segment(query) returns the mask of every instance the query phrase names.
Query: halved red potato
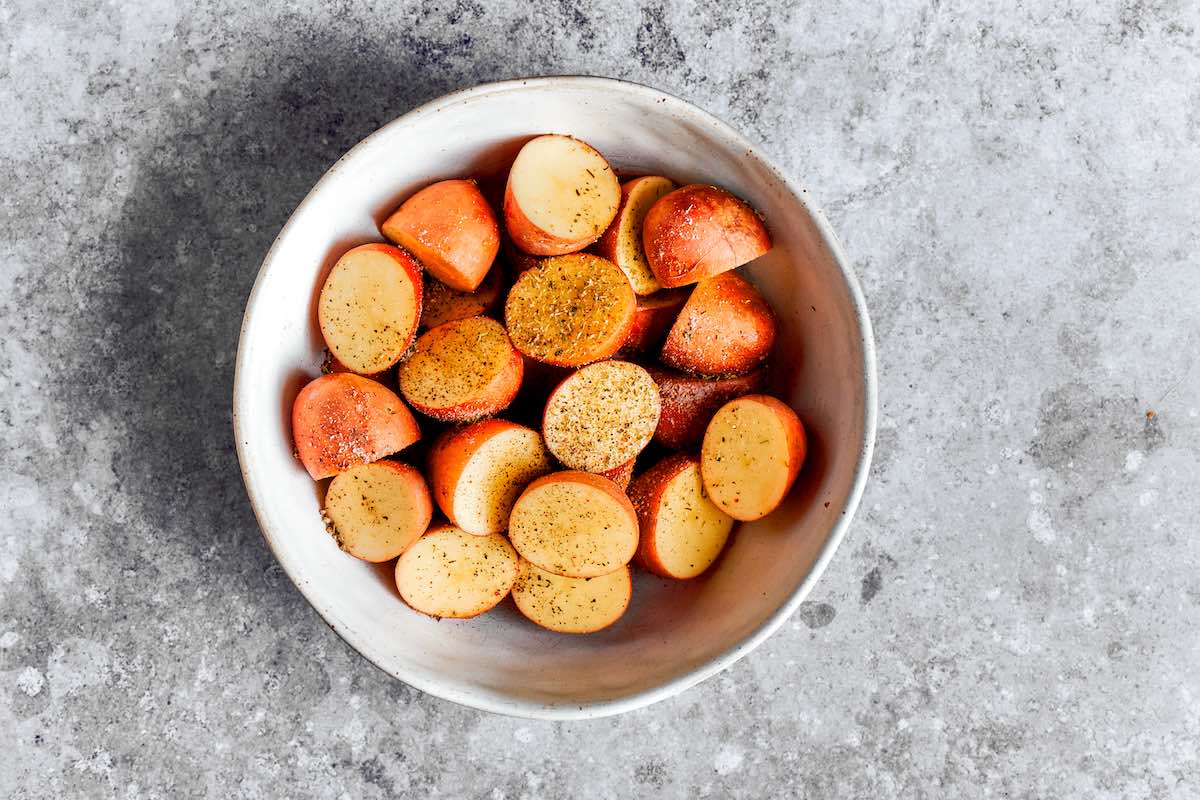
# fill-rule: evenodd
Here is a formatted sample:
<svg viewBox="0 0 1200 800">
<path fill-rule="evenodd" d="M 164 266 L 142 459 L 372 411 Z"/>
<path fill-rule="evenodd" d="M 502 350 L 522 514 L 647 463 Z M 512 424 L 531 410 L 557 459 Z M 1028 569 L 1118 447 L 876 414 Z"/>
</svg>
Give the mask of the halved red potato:
<svg viewBox="0 0 1200 800">
<path fill-rule="evenodd" d="M 653 294 L 637 298 L 637 306 L 632 327 L 622 347 L 623 351 L 638 353 L 659 348 L 688 298 L 688 291 L 681 289 L 662 290 Z"/>
<path fill-rule="evenodd" d="M 697 285 L 671 328 L 662 347 L 660 358 L 667 365 L 693 373 L 714 376 L 746 373 L 767 359 L 776 337 L 777 323 L 773 311 L 751 283 L 736 273 L 727 272 L 703 281 Z"/>
<path fill-rule="evenodd" d="M 560 255 L 581 250 L 597 240 L 613 220 L 621 200 L 621 188 L 610 166 L 600 153 L 582 141 L 563 135 L 542 135 L 523 145 L 510 170 L 504 200 L 504 215 L 507 232 L 517 247 L 529 254 L 543 256 Z"/>
<path fill-rule="evenodd" d="M 451 525 L 442 524 L 434 527 L 401 555 L 396 565 L 395 576 L 397 588 L 405 602 L 416 611 L 438 618 L 468 618 L 477 616 L 496 606 L 510 591 L 518 576 L 518 556 L 506 539 L 498 534 L 483 536 L 472 535 Z"/>
<path fill-rule="evenodd" d="M 435 442 L 429 456 L 428 472 L 437 504 L 453 523 L 468 533 L 482 535 L 502 532 L 507 528 L 512 507 L 518 496 L 531 481 L 554 470 L 553 462 L 540 434 L 532 429 L 503 420 L 488 418 L 462 428 L 445 431 Z"/>
<path fill-rule="evenodd" d="M 322 374 L 341 373 L 351 373 L 355 372 L 338 360 L 326 346 L 320 369 Z M 385 370 L 363 376 L 382 383 L 386 383 L 389 375 L 389 370 Z"/>
<path fill-rule="evenodd" d="M 600 473 L 613 469 L 636 457 L 651 439 L 658 422 L 661 408 L 657 385 L 645 369 L 632 363 L 614 360 L 596 363 L 580 369 L 563 380 L 549 396 L 543 417 L 543 433 L 547 446 L 557 459 L 571 469 Z"/>
<path fill-rule="evenodd" d="M 648 371 L 658 386 L 661 400 L 661 412 L 659 422 L 654 434 L 654 440 L 671 449 L 689 449 L 699 444 L 710 421 L 719 408 L 736 397 L 761 391 L 765 383 L 766 368 L 761 368 L 742 376 L 712 379 L 689 375 L 669 370 L 647 367 Z"/>
<path fill-rule="evenodd" d="M 621 186 L 622 198 L 616 217 L 595 245 L 596 252 L 614 263 L 626 274 L 635 292 L 639 295 L 648 295 L 658 291 L 661 285 L 650 268 L 643 249 L 643 225 L 645 217 L 651 206 L 660 198 L 676 189 L 676 185 L 667 178 L 659 176 L 642 176 L 626 182 Z"/>
<path fill-rule="evenodd" d="M 498 307 L 502 291 L 502 269 L 496 264 L 487 274 L 482 282 L 474 292 L 466 292 L 453 289 L 430 275 L 425 276 L 423 303 L 420 327 L 426 330 L 436 327 L 443 323 L 487 314 Z"/>
<path fill-rule="evenodd" d="M 653 204 L 645 217 L 643 229 L 643 245 L 647 260 L 655 276 L 663 287 L 674 287 L 696 282 L 742 265 L 766 253 L 772 247 L 770 236 L 762 220 L 750 206 L 724 189 L 708 185 L 692 184 L 665 195 Z"/>
<path fill-rule="evenodd" d="M 526 560 L 521 558 L 517 579 L 512 588 L 512 596 L 518 610 L 527 618 L 536 624 L 551 631 L 562 633 L 583 634 L 596 632 L 613 624 L 626 612 L 632 595 L 632 582 L 629 568 L 624 566 L 609 574 L 588 579 L 564 577 L 543 570 Z"/>
<path fill-rule="evenodd" d="M 794 411 L 781 401 L 766 395 L 745 395 L 727 403 L 714 416 L 706 430 L 701 449 L 701 472 L 706 491 L 714 504 L 735 519 L 745 521 L 755 520 L 767 515 L 782 503 L 795 480 L 806 455 L 806 438 L 803 426 Z"/>
<path fill-rule="evenodd" d="M 495 413 L 510 405 L 520 386 L 524 362 L 499 322 L 484 316 L 446 322 L 430 330 L 418 339 L 413 354 L 400 366 L 399 377 L 401 392 L 414 409 L 441 421 L 467 422 Z"/>
<path fill-rule="evenodd" d="M 387 244 L 367 244 L 353 248 L 339 258 L 323 285 L 318 302 L 318 318 L 321 332 L 332 355 L 350 371 L 365 375 L 381 372 L 399 360 L 408 349 L 416 332 L 422 304 L 421 266 L 406 252 Z"/>
<path fill-rule="evenodd" d="M 411 413 L 396 394 L 375 381 L 352 373 L 335 373 L 321 376 L 307 384 L 295 398 L 292 413 L 292 429 L 298 457 L 313 479 L 319 480 L 400 451 L 420 439 L 420 430 Z"/>
<path fill-rule="evenodd" d="M 345 552 L 365 561 L 380 562 L 391 560 L 407 550 L 427 529 L 432 516 L 432 503 L 427 485 L 420 472 L 410 465 L 386 459 L 356 466 L 333 477 L 327 491 L 322 516 L 328 530 Z"/>
<path fill-rule="evenodd" d="M 702 483 L 699 460 L 692 455 L 678 454 L 668 457 L 637 478 L 627 492 L 638 513 L 640 525 L 640 537 L 636 561 L 647 570 L 664 577 L 682 579 L 692 578 L 704 572 L 719 556 L 734 526 L 734 519 L 717 507 L 709 498 Z"/>
<path fill-rule="evenodd" d="M 635 553 L 638 541 L 638 521 L 636 513 L 626 494 L 609 479 L 585 472 L 566 471 L 549 474 L 535 480 L 521 493 L 513 507 L 509 523 L 509 539 L 522 557 L 546 571 L 569 577 L 587 578 L 608 574 L 626 565 Z"/>
<path fill-rule="evenodd" d="M 514 346 L 530 358 L 558 366 L 577 366 L 610 357 L 622 346 L 632 325 L 636 309 L 636 298 L 624 274 L 610 262 L 598 256 L 580 253 L 546 259 L 537 267 L 522 273 L 508 294 L 505 309 L 506 325 Z"/>
<path fill-rule="evenodd" d="M 385 237 L 409 250 L 434 277 L 451 288 L 468 292 L 474 291 L 480 284 L 495 260 L 500 244 L 499 228 L 495 215 L 473 180 L 444 180 L 426 187 L 409 198 L 383 224 L 381 229 Z"/>
<path fill-rule="evenodd" d="M 632 479 L 634 469 L 636 462 L 636 458 L 634 458 L 609 470 L 604 471 L 597 474 L 612 481 L 622 490 L 627 490 Z"/>
</svg>

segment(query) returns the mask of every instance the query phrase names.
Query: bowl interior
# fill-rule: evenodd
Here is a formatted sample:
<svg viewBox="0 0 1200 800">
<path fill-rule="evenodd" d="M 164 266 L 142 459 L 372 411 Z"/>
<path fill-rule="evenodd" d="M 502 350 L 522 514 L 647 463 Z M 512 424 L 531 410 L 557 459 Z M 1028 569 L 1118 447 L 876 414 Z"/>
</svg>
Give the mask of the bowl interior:
<svg viewBox="0 0 1200 800">
<path fill-rule="evenodd" d="M 486 86 L 444 98 L 383 128 L 338 162 L 297 210 L 268 255 L 249 303 L 242 335 L 234 402 L 238 444 L 247 485 L 265 534 L 285 569 L 314 606 L 343 637 L 382 668 L 416 687 L 456 701 L 501 712 L 539 716 L 587 716 L 618 711 L 664 697 L 730 663 L 760 640 L 797 605 L 833 548 L 857 500 L 873 434 L 869 335 L 852 287 L 819 220 L 747 143 L 719 122 L 684 102 L 644 87 L 596 79 L 545 79 Z M 318 374 L 323 345 L 315 321 L 315 299 L 325 274 L 339 255 L 353 244 L 379 240 L 378 224 L 405 196 L 433 180 L 497 170 L 530 136 L 545 132 L 571 133 L 598 148 L 620 170 L 665 174 L 681 182 L 714 182 L 749 200 L 766 218 L 776 246 L 746 270 L 778 313 L 781 325 L 773 369 L 776 391 L 799 412 L 810 433 L 810 457 L 786 505 L 765 520 L 742 526 L 716 568 L 693 582 L 668 582 L 639 573 L 630 610 L 618 624 L 595 635 L 576 637 L 548 633 L 520 618 L 510 601 L 475 621 L 432 620 L 407 609 L 393 587 L 390 569 L 364 564 L 340 552 L 318 518 L 319 492 L 292 455 L 289 418 L 292 399 L 305 381 Z"/>
</svg>

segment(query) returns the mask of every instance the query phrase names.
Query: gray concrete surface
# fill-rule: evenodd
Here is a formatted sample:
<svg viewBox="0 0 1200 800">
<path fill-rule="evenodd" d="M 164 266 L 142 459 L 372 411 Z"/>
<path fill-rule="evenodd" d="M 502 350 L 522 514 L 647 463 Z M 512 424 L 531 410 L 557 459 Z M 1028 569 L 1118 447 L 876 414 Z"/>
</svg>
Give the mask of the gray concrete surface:
<svg viewBox="0 0 1200 800">
<path fill-rule="evenodd" d="M 0 0 L 0 461 L 0 797 L 259 798 L 977 797 L 1186 798 L 1200 797 L 1200 232 L 1200 10 L 1192 2 L 848 3 L 683 4 L 272 2 L 44 3 Z M 596 73 L 651 83 L 723 115 L 759 141 L 823 203 L 852 257 L 875 316 L 882 379 L 878 460 L 854 530 L 807 606 L 762 648 L 727 672 L 669 702 L 612 720 L 545 725 L 485 715 L 423 696 L 377 672 L 326 628 L 276 566 L 259 535 L 240 484 L 230 428 L 232 367 L 242 306 L 264 251 L 305 190 L 349 145 L 418 102 L 482 80 L 551 73 Z"/>
</svg>

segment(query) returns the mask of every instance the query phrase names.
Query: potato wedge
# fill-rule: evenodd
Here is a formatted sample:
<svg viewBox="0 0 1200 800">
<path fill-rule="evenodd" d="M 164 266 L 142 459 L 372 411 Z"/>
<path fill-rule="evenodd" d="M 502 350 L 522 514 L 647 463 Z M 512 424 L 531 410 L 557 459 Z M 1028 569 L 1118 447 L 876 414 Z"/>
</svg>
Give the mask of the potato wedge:
<svg viewBox="0 0 1200 800">
<path fill-rule="evenodd" d="M 634 458 L 609 470 L 604 471 L 597 474 L 610 480 L 624 491 L 627 490 L 632 479 L 634 469 L 636 462 L 636 458 Z"/>
<path fill-rule="evenodd" d="M 610 357 L 622 346 L 632 325 L 636 307 L 635 296 L 624 274 L 607 260 L 588 254 L 573 254 L 544 260 L 538 267 L 526 271 L 517 280 L 506 299 L 505 318 L 509 335 L 517 349 L 531 358 L 557 366 L 578 366 Z"/>
<path fill-rule="evenodd" d="M 661 408 L 657 385 L 645 369 L 632 363 L 614 360 L 601 362 L 582 368 L 562 381 L 550 395 L 544 412 L 542 430 L 547 445 L 556 458 L 569 468 L 599 473 L 611 470 L 636 457 L 651 439 L 658 422 Z"/>
<path fill-rule="evenodd" d="M 334 373 L 319 377 L 302 388 L 293 403 L 292 426 L 297 455 L 313 480 L 319 480 L 395 453 L 419 440 L 422 433 L 409 410 L 393 392 L 375 381 L 352 373 Z"/>
<path fill-rule="evenodd" d="M 661 403 L 660 419 L 653 440 L 671 449 L 685 450 L 698 446 L 711 419 L 718 409 L 733 398 L 761 391 L 765 384 L 765 369 L 761 368 L 742 376 L 711 379 L 689 375 L 665 369 L 646 368 L 659 387 Z"/>
<path fill-rule="evenodd" d="M 600 153 L 585 143 L 567 136 L 545 135 L 532 139 L 521 148 L 510 170 L 504 198 L 504 215 L 507 232 L 517 247 L 530 255 L 549 256 L 576 252 L 595 242 L 612 222 L 620 203 L 621 188 L 610 166 Z"/>
<path fill-rule="evenodd" d="M 495 260 L 500 244 L 499 228 L 495 215 L 473 180 L 444 180 L 426 187 L 409 198 L 380 226 L 384 236 L 410 251 L 434 277 L 449 287 L 458 291 L 473 292 L 481 283 Z"/>
<path fill-rule="evenodd" d="M 692 184 L 665 195 L 654 203 L 646 215 L 643 228 L 643 244 L 648 263 L 661 285 L 668 288 L 690 284 L 740 266 L 766 253 L 772 247 L 770 236 L 763 222 L 750 206 L 727 191 L 714 186 Z"/>
<path fill-rule="evenodd" d="M 524 361 L 513 346 L 501 324 L 487 317 L 474 317 L 445 323 L 430 330 L 418 339 L 413 355 L 400 366 L 399 381 L 401 392 L 414 409 L 435 419 L 450 422 L 468 422 L 496 413 L 511 404 L 521 384 Z"/>
<path fill-rule="evenodd" d="M 426 482 L 418 470 L 407 464 L 385 459 L 354 467 L 333 477 L 327 491 L 321 517 L 343 551 L 370 563 L 388 561 L 400 555 L 425 533 L 432 516 L 432 503 Z"/>
<path fill-rule="evenodd" d="M 328 348 L 334 357 L 350 371 L 364 375 L 382 372 L 399 360 L 410 347 L 420 317 L 423 291 L 420 266 L 408 253 L 387 244 L 368 244 L 351 249 L 338 259 L 323 285 L 318 302 L 319 326 Z"/>
<path fill-rule="evenodd" d="M 462 428 L 448 430 L 437 439 L 430 453 L 428 471 L 435 499 L 447 518 L 464 531 L 477 535 L 496 534 L 507 529 L 512 507 L 518 496 L 531 481 L 554 470 L 553 462 L 539 432 L 505 420 L 487 419 Z"/>
<path fill-rule="evenodd" d="M 736 520 L 749 521 L 764 517 L 781 504 L 795 480 L 806 455 L 807 444 L 803 426 L 794 411 L 781 401 L 766 395 L 757 394 L 740 397 L 724 405 L 714 416 L 706 431 L 701 448 L 701 473 L 706 491 L 714 504 Z"/>
<path fill-rule="evenodd" d="M 629 568 L 625 566 L 609 574 L 589 579 L 564 577 L 542 570 L 525 559 L 520 560 L 517 579 L 512 588 L 512 596 L 518 610 L 527 618 L 536 624 L 551 631 L 562 633 L 583 634 L 596 632 L 613 624 L 626 612 L 632 595 L 632 582 Z"/>
<path fill-rule="evenodd" d="M 663 343 L 667 334 L 688 298 L 688 291 L 681 289 L 660 291 L 637 299 L 637 305 L 631 329 L 622 347 L 622 352 L 637 353 L 657 350 Z"/>
<path fill-rule="evenodd" d="M 447 322 L 488 314 L 498 308 L 502 290 L 502 268 L 496 264 L 489 271 L 475 292 L 465 292 L 451 288 L 430 275 L 425 275 L 423 302 L 420 327 L 426 331 Z"/>
<path fill-rule="evenodd" d="M 475 536 L 448 524 L 434 527 L 401 555 L 396 565 L 395 576 L 397 588 L 405 602 L 416 611 L 438 618 L 471 618 L 490 610 L 508 595 L 518 575 L 518 556 L 503 535 Z"/>
<path fill-rule="evenodd" d="M 726 272 L 697 285 L 670 330 L 662 347 L 660 358 L 667 366 L 702 375 L 713 376 L 744 374 L 760 365 L 768 356 L 776 338 L 777 324 L 773 311 L 751 283 L 736 273 Z"/>
<path fill-rule="evenodd" d="M 668 457 L 637 478 L 630 487 L 628 494 L 638 513 L 640 525 L 639 547 L 635 559 L 640 566 L 663 577 L 685 579 L 696 577 L 709 568 L 720 554 L 735 524 L 734 519 L 717 507 L 708 497 L 701 478 L 699 460 L 691 455 L 677 454 Z"/>
<path fill-rule="evenodd" d="M 566 471 L 548 474 L 535 480 L 521 493 L 513 507 L 509 523 L 509 539 L 520 555 L 545 571 L 569 577 L 587 578 L 608 574 L 626 565 L 635 553 L 638 541 L 638 522 L 635 510 L 623 491 L 608 479 L 586 472 Z"/>
<path fill-rule="evenodd" d="M 616 217 L 595 245 L 595 252 L 611 261 L 626 274 L 636 294 L 640 296 L 653 294 L 662 287 L 648 264 L 643 248 L 643 225 L 645 217 L 651 206 L 659 199 L 677 188 L 673 182 L 662 176 L 642 176 L 626 182 L 621 186 L 622 198 Z"/>
</svg>

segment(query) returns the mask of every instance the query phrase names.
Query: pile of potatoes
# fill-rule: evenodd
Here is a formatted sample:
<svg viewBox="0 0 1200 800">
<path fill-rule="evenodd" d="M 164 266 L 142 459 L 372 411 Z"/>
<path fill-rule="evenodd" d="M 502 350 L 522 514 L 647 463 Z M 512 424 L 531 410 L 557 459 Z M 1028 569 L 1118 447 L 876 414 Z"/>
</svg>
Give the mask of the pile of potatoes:
<svg viewBox="0 0 1200 800">
<path fill-rule="evenodd" d="M 508 172 L 498 213 L 474 180 L 441 180 L 413 194 L 380 226 L 388 243 L 362 244 L 339 257 L 318 296 L 318 318 L 328 352 L 323 375 L 305 386 L 294 401 L 292 424 L 297 456 L 315 481 L 330 478 L 321 517 L 345 553 L 374 563 L 394 560 L 399 594 L 412 609 L 437 617 L 471 617 L 489 610 L 510 593 L 521 614 L 551 631 L 596 632 L 618 620 L 631 602 L 630 562 L 660 576 L 682 580 L 700 575 L 717 560 L 737 521 L 756 520 L 780 506 L 795 480 L 806 453 L 804 428 L 788 405 L 763 393 L 765 363 L 776 337 L 776 315 L 753 285 L 734 270 L 772 247 L 766 226 L 748 205 L 722 188 L 697 184 L 678 187 L 665 176 L 638 176 L 621 184 L 608 162 L 594 148 L 569 136 L 543 135 L 524 144 Z M 446 521 L 433 522 L 435 505 Z"/>
</svg>

